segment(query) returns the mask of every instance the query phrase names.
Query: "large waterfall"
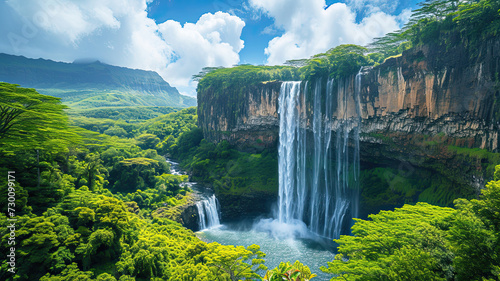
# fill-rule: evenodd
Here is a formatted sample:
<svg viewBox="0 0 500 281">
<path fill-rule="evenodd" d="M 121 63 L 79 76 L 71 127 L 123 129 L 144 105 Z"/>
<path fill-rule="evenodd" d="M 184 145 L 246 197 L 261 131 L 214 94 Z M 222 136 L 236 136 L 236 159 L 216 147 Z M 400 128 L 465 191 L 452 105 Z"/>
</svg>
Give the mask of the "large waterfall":
<svg viewBox="0 0 500 281">
<path fill-rule="evenodd" d="M 338 238 L 340 234 L 348 232 L 353 217 L 357 217 L 359 196 L 359 137 L 360 111 L 359 102 L 360 74 L 357 75 L 353 93 L 349 93 L 343 80 L 337 81 L 331 80 L 327 81 L 325 91 L 322 91 L 322 80 L 317 81 L 312 88 L 313 93 L 307 94 L 308 84 L 303 87 L 301 82 L 284 82 L 281 87 L 279 98 L 279 115 L 280 121 L 279 144 L 279 186 L 278 219 L 281 223 L 293 224 L 299 222 L 304 222 L 312 232 L 330 238 Z M 335 92 L 334 85 L 338 85 Z"/>
<path fill-rule="evenodd" d="M 220 225 L 219 210 L 218 202 L 214 194 L 206 199 L 196 202 L 197 210 L 198 208 L 199 222 L 199 226 L 200 230 L 213 228 Z"/>
</svg>

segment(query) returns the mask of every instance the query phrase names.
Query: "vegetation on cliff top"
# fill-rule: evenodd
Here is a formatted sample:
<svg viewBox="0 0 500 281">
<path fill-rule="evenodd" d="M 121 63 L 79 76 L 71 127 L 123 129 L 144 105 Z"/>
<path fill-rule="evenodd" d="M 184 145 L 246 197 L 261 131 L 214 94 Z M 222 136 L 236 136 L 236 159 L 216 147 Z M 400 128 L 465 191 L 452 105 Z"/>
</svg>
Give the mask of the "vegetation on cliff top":
<svg viewBox="0 0 500 281">
<path fill-rule="evenodd" d="M 301 67 L 289 66 L 262 66 L 242 65 L 229 68 L 216 68 L 206 73 L 200 74 L 201 80 L 198 85 L 197 92 L 199 93 L 211 88 L 221 92 L 242 88 L 262 82 L 277 80 L 283 81 L 304 80 L 311 80 L 322 77 L 328 77 L 337 79 L 357 72 L 363 66 L 373 65 L 375 62 L 369 56 L 365 56 L 368 50 L 362 47 L 354 45 L 341 45 L 331 49 L 325 53 L 315 55 L 310 59 L 304 60 Z"/>
<path fill-rule="evenodd" d="M 499 34 L 500 26 L 500 1 L 496 0 L 471 0 L 467 1 L 451 0 L 425 0 L 419 4 L 420 8 L 413 11 L 409 21 L 402 29 L 379 38 L 369 45 L 370 49 L 381 54 L 386 57 L 398 54 L 405 50 L 415 46 L 427 44 L 437 44 L 445 48 L 458 44 L 464 45 L 468 47 L 472 50 L 483 42 Z"/>
<path fill-rule="evenodd" d="M 206 73 L 199 74 L 200 81 L 197 87 L 197 93 L 205 92 L 212 88 L 214 94 L 228 92 L 232 93 L 230 97 L 239 96 L 244 93 L 246 88 L 262 82 L 276 80 L 284 81 L 291 80 L 299 80 L 300 78 L 299 72 L 297 68 L 290 66 L 263 66 L 242 65 L 230 68 L 216 68 L 212 69 Z"/>
<path fill-rule="evenodd" d="M 296 80 L 312 80 L 318 77 L 339 79 L 356 73 L 361 67 L 375 65 L 383 62 L 386 58 L 400 54 L 414 46 L 426 44 L 439 44 L 446 48 L 454 44 L 464 44 L 472 50 L 483 41 L 498 35 L 500 28 L 500 0 L 473 0 L 469 1 L 447 0 L 427 0 L 420 3 L 420 8 L 414 11 L 409 21 L 402 29 L 377 39 L 366 48 L 354 45 L 341 45 L 307 59 L 286 62 L 287 66 L 260 66 L 242 65 L 230 68 L 209 68 L 194 77 L 201 80 L 197 88 L 198 93 L 203 92 L 212 87 L 222 91 L 261 82 L 275 80 L 287 81 Z"/>
</svg>

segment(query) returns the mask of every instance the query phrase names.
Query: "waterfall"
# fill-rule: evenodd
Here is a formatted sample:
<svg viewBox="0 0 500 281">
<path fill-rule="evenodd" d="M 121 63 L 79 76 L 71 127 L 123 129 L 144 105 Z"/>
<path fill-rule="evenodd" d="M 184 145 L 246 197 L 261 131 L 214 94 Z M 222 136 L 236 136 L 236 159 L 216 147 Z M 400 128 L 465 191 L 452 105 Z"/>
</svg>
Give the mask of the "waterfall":
<svg viewBox="0 0 500 281">
<path fill-rule="evenodd" d="M 281 87 L 279 98 L 279 105 L 280 127 L 279 136 L 280 140 L 278 166 L 279 164 L 279 186 L 278 221 L 288 223 L 300 215 L 297 209 L 303 206 L 295 203 L 303 198 L 297 198 L 295 187 L 295 171 L 297 147 L 296 139 L 298 130 L 297 121 L 299 115 L 296 107 L 300 92 L 300 82 L 285 82 Z"/>
<path fill-rule="evenodd" d="M 348 232 L 353 218 L 358 216 L 359 187 L 359 154 L 360 90 L 361 73 L 355 78 L 354 93 L 350 94 L 343 80 L 328 80 L 324 92 L 321 79 L 315 82 L 311 95 L 307 94 L 308 84 L 306 83 L 301 93 L 301 82 L 283 82 L 280 92 L 278 113 L 280 120 L 279 145 L 279 185 L 278 220 L 282 223 L 293 224 L 299 221 L 306 223 L 310 231 L 329 238 L 338 238 L 340 234 Z M 306 96 L 309 100 L 309 111 L 313 113 L 308 119 L 306 112 Z M 335 84 L 337 84 L 336 98 L 334 93 Z"/>
<path fill-rule="evenodd" d="M 199 226 L 200 230 L 213 228 L 220 225 L 219 210 L 219 204 L 214 194 L 208 198 L 201 201 L 195 202 L 198 210 L 199 220 Z"/>
</svg>

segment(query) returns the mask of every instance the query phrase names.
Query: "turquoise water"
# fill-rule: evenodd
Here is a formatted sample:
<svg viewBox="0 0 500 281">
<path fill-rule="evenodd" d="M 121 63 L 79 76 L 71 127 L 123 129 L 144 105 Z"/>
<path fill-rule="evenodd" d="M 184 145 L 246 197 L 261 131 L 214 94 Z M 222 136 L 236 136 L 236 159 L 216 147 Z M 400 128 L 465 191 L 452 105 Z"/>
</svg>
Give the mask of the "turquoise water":
<svg viewBox="0 0 500 281">
<path fill-rule="evenodd" d="M 335 255 L 335 245 L 330 239 L 326 239 L 312 233 L 302 221 L 292 220 L 287 223 L 281 223 L 273 219 L 261 219 L 260 221 L 246 224 L 242 223 L 227 225 L 223 225 L 197 232 L 196 235 L 202 240 L 206 242 L 217 242 L 224 245 L 248 246 L 252 244 L 257 244 L 266 255 L 265 260 L 265 265 L 270 269 L 277 267 L 280 262 L 288 262 L 293 263 L 297 260 L 306 265 L 310 268 L 312 272 L 318 275 L 313 281 L 331 280 L 332 276 L 324 273 L 319 269 L 322 266 L 327 266 L 327 262 L 333 260 Z M 187 183 L 201 196 L 209 197 L 213 194 L 203 192 L 202 187 L 196 185 L 196 183 Z M 172 174 L 186 174 L 179 170 L 178 164 L 167 159 L 171 166 L 171 170 Z M 262 277 L 265 272 L 258 272 Z"/>
<path fill-rule="evenodd" d="M 242 230 L 231 229 L 223 225 L 217 228 L 197 232 L 196 235 L 202 240 L 206 242 L 217 242 L 224 245 L 248 246 L 252 244 L 256 244 L 260 246 L 262 251 L 266 254 L 265 265 L 270 269 L 278 266 L 280 262 L 286 262 L 288 261 L 292 263 L 298 260 L 309 267 L 313 273 L 319 275 L 312 280 L 318 281 L 323 280 L 329 280 L 333 276 L 323 273 L 319 268 L 322 266 L 327 266 L 327 262 L 334 260 L 333 243 L 323 239 L 288 238 L 282 237 L 278 238 L 274 237 L 268 232 L 257 231 L 252 229 Z M 259 272 L 263 276 L 264 272 Z"/>
</svg>

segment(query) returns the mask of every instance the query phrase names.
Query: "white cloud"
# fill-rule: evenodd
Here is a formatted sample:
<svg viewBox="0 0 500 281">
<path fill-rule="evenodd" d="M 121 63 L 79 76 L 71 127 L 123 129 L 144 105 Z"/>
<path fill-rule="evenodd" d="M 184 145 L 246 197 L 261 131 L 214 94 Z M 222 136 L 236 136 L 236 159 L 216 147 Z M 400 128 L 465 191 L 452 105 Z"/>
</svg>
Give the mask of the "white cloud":
<svg viewBox="0 0 500 281">
<path fill-rule="evenodd" d="M 147 4 L 151 0 L 8 0 L 0 3 L 0 34 L 5 39 L 0 41 L 0 52 L 2 52 L 36 58 L 40 57 L 53 60 L 70 62 L 76 59 L 85 58 L 97 59 L 110 64 L 127 67 L 157 71 L 168 82 L 186 94 L 194 94 L 195 85 L 190 82 L 190 77 L 206 66 L 230 66 L 239 62 L 239 52 L 245 46 L 240 38 L 244 22 L 237 17 L 222 12 L 202 15 L 196 24 L 186 23 L 183 28 L 178 22 L 170 21 L 158 25 L 146 15 Z"/>
<path fill-rule="evenodd" d="M 165 41 L 173 50 L 178 59 L 173 62 L 162 72 L 166 77 L 170 77 L 178 81 L 179 86 L 186 87 L 190 86 L 195 87 L 194 83 L 190 79 L 191 75 L 196 74 L 200 71 L 202 66 L 231 66 L 239 62 L 239 57 L 238 52 L 244 47 L 244 43 L 240 38 L 241 33 L 245 23 L 237 17 L 222 12 L 218 12 L 214 14 L 209 13 L 202 16 L 197 23 L 187 23 L 182 26 L 177 22 L 170 20 L 159 25 L 159 29 Z"/>
<path fill-rule="evenodd" d="M 268 55 L 268 64 L 279 64 L 291 59 L 307 58 L 315 54 L 324 52 L 333 47 L 343 44 L 352 44 L 365 45 L 375 38 L 399 28 L 402 18 L 374 9 L 360 22 L 356 22 L 356 12 L 344 3 L 336 3 L 327 7 L 324 0 L 250 0 L 250 4 L 253 8 L 265 13 L 274 19 L 276 27 L 284 30 L 283 35 L 273 38 L 264 52 Z"/>
</svg>

